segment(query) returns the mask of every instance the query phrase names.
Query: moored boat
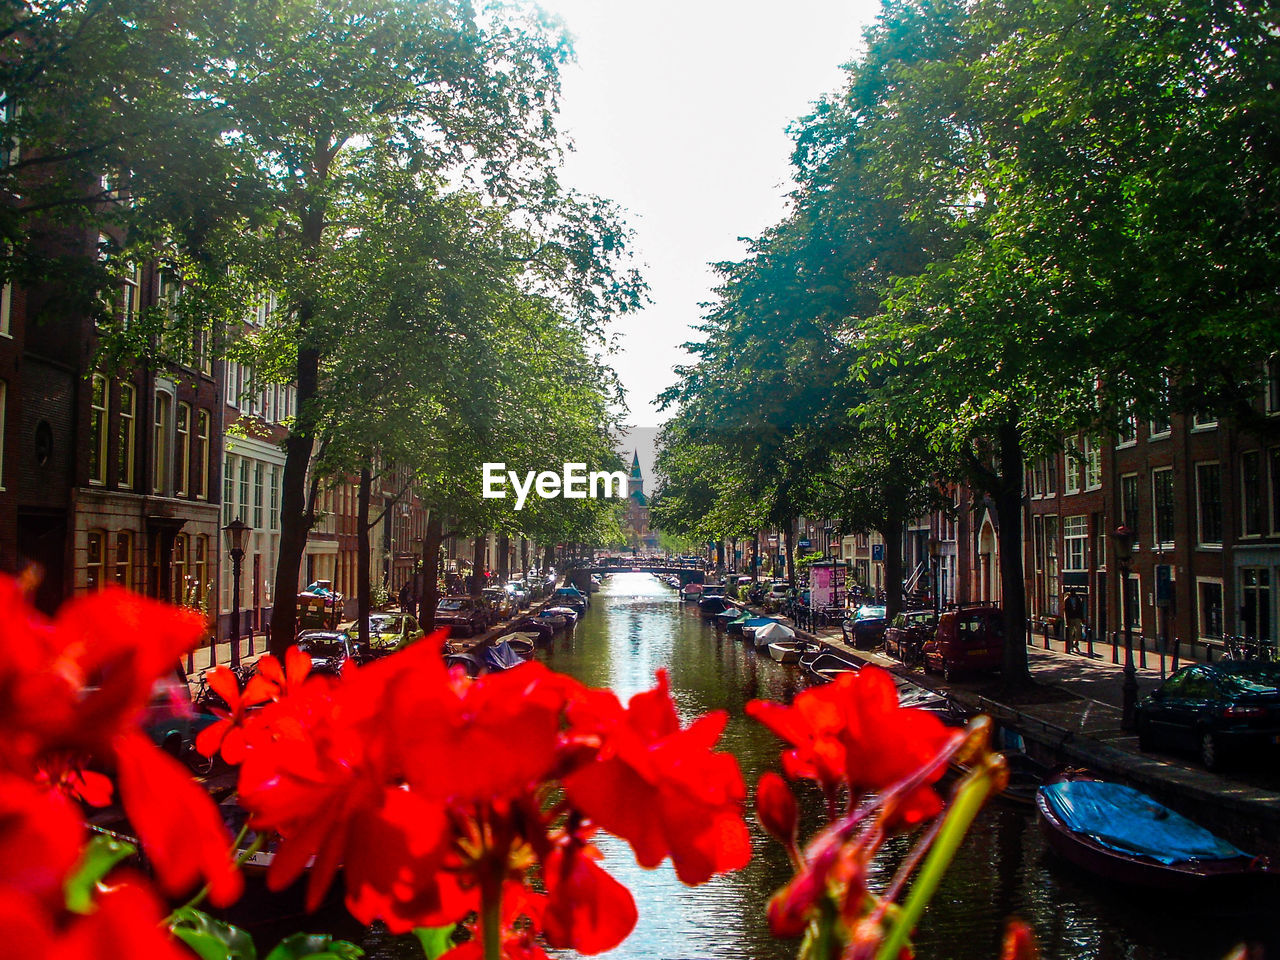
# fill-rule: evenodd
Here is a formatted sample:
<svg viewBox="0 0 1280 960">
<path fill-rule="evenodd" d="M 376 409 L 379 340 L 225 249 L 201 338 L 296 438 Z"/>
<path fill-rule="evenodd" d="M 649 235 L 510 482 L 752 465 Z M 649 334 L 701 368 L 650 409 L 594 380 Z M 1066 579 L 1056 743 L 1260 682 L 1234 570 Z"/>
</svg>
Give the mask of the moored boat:
<svg viewBox="0 0 1280 960">
<path fill-rule="evenodd" d="M 775 661 L 785 664 L 797 663 L 802 653 L 818 652 L 822 648 L 817 642 L 801 639 L 788 639 L 771 642 L 768 647 L 769 654 Z"/>
<path fill-rule="evenodd" d="M 765 652 L 771 643 L 784 640 L 792 640 L 796 638 L 795 631 L 780 622 L 774 621 L 755 629 L 752 638 L 756 651 Z"/>
<path fill-rule="evenodd" d="M 846 673 L 855 672 L 861 668 L 862 661 L 848 657 L 830 649 L 825 649 L 810 659 L 806 657 L 802 663 L 802 667 L 810 679 L 816 683 L 827 683 Z"/>
<path fill-rule="evenodd" d="M 750 612 L 746 611 L 738 611 L 738 618 L 727 622 L 726 626 L 726 630 L 729 634 L 736 635 L 742 635 L 744 626 L 752 619 Z"/>
<path fill-rule="evenodd" d="M 681 588 L 681 598 L 686 601 L 695 601 L 700 599 L 702 595 L 702 584 L 698 583 L 689 583 Z"/>
<path fill-rule="evenodd" d="M 1140 888 L 1203 894 L 1238 889 L 1270 880 L 1277 875 L 1264 858 L 1254 857 L 1132 787 L 1100 780 L 1065 780 L 1043 786 L 1036 792 L 1036 805 L 1042 831 L 1049 846 L 1067 861 L 1107 879 Z"/>
</svg>

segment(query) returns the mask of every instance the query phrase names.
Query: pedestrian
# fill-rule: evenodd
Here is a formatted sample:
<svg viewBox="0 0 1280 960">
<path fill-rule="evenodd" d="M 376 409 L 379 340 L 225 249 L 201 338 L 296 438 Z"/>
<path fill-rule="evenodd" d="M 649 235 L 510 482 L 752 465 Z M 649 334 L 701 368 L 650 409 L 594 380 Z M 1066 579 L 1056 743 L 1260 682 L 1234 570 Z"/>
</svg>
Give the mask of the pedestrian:
<svg viewBox="0 0 1280 960">
<path fill-rule="evenodd" d="M 1075 588 L 1071 588 L 1063 601 L 1062 611 L 1067 627 L 1067 652 L 1080 653 L 1080 644 L 1083 636 L 1084 616 L 1084 604 Z"/>
<path fill-rule="evenodd" d="M 407 580 L 402 585 L 398 594 L 398 602 L 401 612 L 407 611 L 410 598 L 410 586 Z"/>
</svg>

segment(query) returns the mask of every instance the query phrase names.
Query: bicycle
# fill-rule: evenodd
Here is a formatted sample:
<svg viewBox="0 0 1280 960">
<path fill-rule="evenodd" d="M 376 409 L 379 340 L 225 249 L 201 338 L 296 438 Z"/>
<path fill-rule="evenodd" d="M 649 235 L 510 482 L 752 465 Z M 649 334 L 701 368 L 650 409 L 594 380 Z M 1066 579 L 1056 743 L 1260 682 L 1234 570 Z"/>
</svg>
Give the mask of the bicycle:
<svg viewBox="0 0 1280 960">
<path fill-rule="evenodd" d="M 1276 649 L 1269 644 L 1250 637 L 1237 635 L 1225 637 L 1224 641 L 1225 649 L 1221 659 L 1237 661 L 1276 662 Z"/>
</svg>

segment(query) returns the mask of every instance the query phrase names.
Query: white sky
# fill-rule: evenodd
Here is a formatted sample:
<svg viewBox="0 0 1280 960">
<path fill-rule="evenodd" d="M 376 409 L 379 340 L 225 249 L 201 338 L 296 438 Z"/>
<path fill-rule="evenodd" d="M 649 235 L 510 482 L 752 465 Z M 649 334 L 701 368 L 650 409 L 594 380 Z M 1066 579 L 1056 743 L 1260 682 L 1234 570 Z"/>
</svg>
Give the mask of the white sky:
<svg viewBox="0 0 1280 960">
<path fill-rule="evenodd" d="M 611 359 L 629 393 L 629 423 L 649 427 L 664 420 L 651 401 L 675 380 L 671 369 L 688 358 L 678 345 L 691 339 L 713 283 L 709 262 L 739 259 L 745 250 L 736 238 L 757 235 L 782 216 L 789 179 L 787 124 L 808 112 L 811 102 L 841 86 L 840 66 L 855 54 L 863 29 L 878 12 L 878 0 L 540 0 L 542 7 L 563 17 L 575 39 L 578 62 L 565 69 L 562 126 L 577 145 L 566 166 L 564 182 L 620 203 L 635 234 L 635 247 L 653 302 L 641 312 L 614 324 L 624 351 Z"/>
</svg>

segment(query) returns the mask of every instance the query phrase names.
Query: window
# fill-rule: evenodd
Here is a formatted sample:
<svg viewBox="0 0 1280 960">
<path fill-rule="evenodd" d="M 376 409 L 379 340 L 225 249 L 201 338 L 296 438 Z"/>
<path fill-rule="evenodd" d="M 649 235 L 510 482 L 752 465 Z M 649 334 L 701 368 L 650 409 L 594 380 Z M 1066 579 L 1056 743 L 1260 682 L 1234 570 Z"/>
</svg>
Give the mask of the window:
<svg viewBox="0 0 1280 960">
<path fill-rule="evenodd" d="M 1208 430 L 1216 428 L 1218 424 L 1217 418 L 1210 414 L 1203 412 L 1197 412 L 1193 414 L 1193 430 Z"/>
<path fill-rule="evenodd" d="M 1126 592 L 1125 605 L 1128 616 L 1128 625 L 1135 630 L 1141 631 L 1142 627 L 1141 593 L 1140 576 L 1132 573 L 1126 583 Z M 1122 622 L 1124 619 L 1124 612 L 1122 612 Z"/>
<path fill-rule="evenodd" d="M 1197 623 L 1198 635 L 1204 639 L 1220 639 L 1224 636 L 1223 625 L 1223 586 L 1220 580 L 1202 580 L 1197 582 Z"/>
<path fill-rule="evenodd" d="M 240 458 L 239 465 L 239 491 L 237 515 L 242 522 L 248 522 L 248 508 L 250 493 L 250 464 L 248 458 Z"/>
<path fill-rule="evenodd" d="M 185 605 L 188 601 L 189 584 L 187 574 L 189 539 L 187 534 L 179 533 L 174 537 L 173 550 L 170 571 L 171 580 L 170 585 L 170 598 L 172 602 Z"/>
<path fill-rule="evenodd" d="M 234 494 L 235 490 L 234 481 L 235 474 L 234 470 L 236 458 L 228 454 L 224 460 L 223 485 L 223 526 L 229 524 L 234 516 Z"/>
<path fill-rule="evenodd" d="M 1153 518 L 1154 542 L 1165 547 L 1174 544 L 1175 532 L 1174 501 L 1174 476 L 1172 468 L 1152 470 Z"/>
<path fill-rule="evenodd" d="M 118 486 L 122 489 L 132 489 L 134 485 L 135 450 L 136 436 L 135 426 L 136 414 L 136 389 L 132 384 L 122 383 L 119 388 L 118 463 Z"/>
<path fill-rule="evenodd" d="M 1166 413 L 1160 415 L 1155 419 L 1149 420 L 1149 439 L 1151 440 L 1167 438 L 1171 432 L 1171 421 Z"/>
<path fill-rule="evenodd" d="M 199 535 L 194 538 L 190 580 L 191 584 L 190 599 L 192 605 L 202 610 L 206 610 L 206 596 L 209 583 L 208 564 L 208 549 L 209 539 L 207 535 Z"/>
<path fill-rule="evenodd" d="M 1280 354 L 1272 354 L 1268 359 L 1266 365 L 1266 376 L 1265 409 L 1268 414 L 1280 413 Z"/>
<path fill-rule="evenodd" d="M 280 507 L 280 470 L 279 466 L 272 466 L 271 471 L 269 509 L 269 528 L 273 530 L 278 529 L 280 525 L 279 511 Z"/>
<path fill-rule="evenodd" d="M 237 381 L 239 365 L 236 361 L 228 360 L 225 365 L 226 387 L 226 404 L 232 406 L 236 406 L 238 402 L 237 387 Z"/>
<path fill-rule="evenodd" d="M 0 336 L 11 337 L 10 325 L 11 321 L 12 283 L 5 283 L 0 289 Z"/>
<path fill-rule="evenodd" d="M 1243 454 L 1240 459 L 1241 467 L 1241 490 L 1242 494 L 1241 509 L 1241 535 L 1245 537 L 1261 536 L 1263 532 L 1262 465 L 1262 451 L 1254 450 Z"/>
<path fill-rule="evenodd" d="M 253 500 L 253 520 L 252 525 L 257 529 L 262 529 L 264 525 L 264 494 L 266 466 L 263 462 L 259 461 L 255 463 L 254 471 Z"/>
<path fill-rule="evenodd" d="M 98 530 L 89 530 L 87 536 L 86 577 L 86 589 L 90 592 L 101 590 L 104 585 L 104 554 L 105 532 Z"/>
<path fill-rule="evenodd" d="M 1221 546 L 1223 533 L 1220 464 L 1215 463 L 1200 463 L 1196 466 L 1198 542 L 1202 545 Z"/>
<path fill-rule="evenodd" d="M 1117 432 L 1117 446 L 1128 446 L 1136 443 L 1137 435 L 1137 418 L 1130 409 L 1125 408 L 1122 412 L 1122 417 Z"/>
<path fill-rule="evenodd" d="M 7 167 L 17 162 L 19 157 L 18 139 L 13 127 L 20 111 L 13 99 L 6 93 L 0 92 L 0 167 Z"/>
<path fill-rule="evenodd" d="M 1092 438 L 1085 438 L 1085 444 L 1084 457 L 1085 461 L 1084 466 L 1085 490 L 1099 489 L 1102 484 L 1101 451 L 1099 443 Z"/>
<path fill-rule="evenodd" d="M 3 467 L 3 461 L 5 434 L 5 425 L 7 417 L 7 382 L 0 379 L 0 490 L 4 490 Z"/>
<path fill-rule="evenodd" d="M 1031 486 L 1032 496 L 1036 498 L 1042 497 L 1046 491 L 1045 461 L 1041 459 L 1034 462 L 1032 466 Z"/>
<path fill-rule="evenodd" d="M 1069 446 L 1064 453 L 1064 492 L 1069 495 L 1079 493 L 1081 488 L 1081 463 L 1077 456 L 1077 452 L 1074 446 Z"/>
<path fill-rule="evenodd" d="M 207 410 L 201 409 L 197 412 L 196 429 L 196 447 L 195 462 L 198 473 L 195 488 L 195 494 L 198 499 L 207 500 L 209 495 L 210 443 L 210 414 Z"/>
<path fill-rule="evenodd" d="M 130 328 L 139 315 L 141 304 L 141 268 L 135 264 L 129 264 L 125 265 L 125 275 L 122 282 L 121 303 L 120 313 L 122 326 L 126 329 Z"/>
<path fill-rule="evenodd" d="M 1241 567 L 1240 572 L 1241 594 L 1241 628 L 1245 636 L 1269 642 L 1272 638 L 1271 625 L 1270 568 L 1264 567 Z"/>
<path fill-rule="evenodd" d="M 126 589 L 131 589 L 132 582 L 133 534 L 128 531 L 119 531 L 116 535 L 114 567 L 114 577 L 116 584 Z"/>
<path fill-rule="evenodd" d="M 107 379 L 99 374 L 93 374 L 91 380 L 90 403 L 90 418 L 88 462 L 90 484 L 105 485 L 107 477 L 107 440 L 109 405 L 109 391 Z"/>
<path fill-rule="evenodd" d="M 1134 547 L 1137 548 L 1140 540 L 1139 485 L 1137 474 L 1129 474 L 1121 477 L 1121 494 L 1122 522 L 1134 535 Z"/>
<path fill-rule="evenodd" d="M 1270 521 L 1270 527 L 1272 535 L 1280 535 L 1280 446 L 1270 448 L 1269 455 Z M 3 411 L 3 404 L 0 402 L 0 415 Z M 3 440 L 3 435 L 0 431 L 0 445 Z"/>
<path fill-rule="evenodd" d="M 1102 513 L 1093 513 L 1092 518 L 1094 533 L 1094 560 L 1096 567 L 1100 569 L 1105 568 L 1108 534 Z"/>
<path fill-rule="evenodd" d="M 1059 488 L 1058 475 L 1058 460 L 1056 455 L 1051 455 L 1045 459 L 1045 481 L 1046 487 L 1045 492 L 1047 496 L 1056 496 Z"/>
<path fill-rule="evenodd" d="M 187 496 L 190 468 L 190 432 L 191 406 L 184 402 L 178 402 L 175 424 L 176 439 L 175 443 L 174 478 L 174 488 L 175 496 Z"/>
<path fill-rule="evenodd" d="M 152 492 L 157 495 L 164 495 L 169 491 L 170 451 L 170 434 L 172 421 L 173 399 L 168 393 L 157 392 L 155 400 L 155 409 L 153 439 L 153 477 Z"/>
<path fill-rule="evenodd" d="M 1071 571 L 1086 571 L 1087 564 L 1088 517 L 1083 515 L 1064 517 L 1063 526 L 1063 533 L 1065 545 L 1065 557 L 1064 570 Z"/>
</svg>

